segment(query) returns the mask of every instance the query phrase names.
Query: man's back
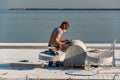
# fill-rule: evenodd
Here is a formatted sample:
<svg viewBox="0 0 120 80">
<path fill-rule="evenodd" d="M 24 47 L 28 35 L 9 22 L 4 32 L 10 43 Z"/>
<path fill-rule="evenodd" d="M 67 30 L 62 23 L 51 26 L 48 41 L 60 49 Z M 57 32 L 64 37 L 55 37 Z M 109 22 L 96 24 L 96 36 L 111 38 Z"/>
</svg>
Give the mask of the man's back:
<svg viewBox="0 0 120 80">
<path fill-rule="evenodd" d="M 56 43 L 56 39 L 59 39 L 60 41 L 63 31 L 60 29 L 62 28 L 55 28 L 52 32 L 50 39 L 49 44 L 54 45 L 58 44 Z"/>
</svg>

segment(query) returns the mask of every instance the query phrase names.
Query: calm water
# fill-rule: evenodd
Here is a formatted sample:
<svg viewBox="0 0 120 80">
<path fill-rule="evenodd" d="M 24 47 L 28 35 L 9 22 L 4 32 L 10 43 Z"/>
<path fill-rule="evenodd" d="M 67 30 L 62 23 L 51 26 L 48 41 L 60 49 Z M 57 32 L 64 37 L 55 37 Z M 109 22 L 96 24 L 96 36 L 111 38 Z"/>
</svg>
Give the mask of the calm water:
<svg viewBox="0 0 120 80">
<path fill-rule="evenodd" d="M 87 43 L 108 43 L 113 41 L 113 39 L 117 38 L 119 43 L 120 41 L 120 11 L 41 11 L 43 10 L 37 11 L 16 11 L 4 10 L 0 10 L 0 43 L 5 42 L 22 42 L 29 43 L 27 42 L 36 43 L 45 43 L 49 41 L 49 38 L 51 31 L 54 29 L 52 28 L 59 27 L 60 23 L 65 20 L 69 22 L 71 27 L 70 27 L 69 31 L 65 32 L 62 38 L 65 39 L 79 39 Z"/>
</svg>

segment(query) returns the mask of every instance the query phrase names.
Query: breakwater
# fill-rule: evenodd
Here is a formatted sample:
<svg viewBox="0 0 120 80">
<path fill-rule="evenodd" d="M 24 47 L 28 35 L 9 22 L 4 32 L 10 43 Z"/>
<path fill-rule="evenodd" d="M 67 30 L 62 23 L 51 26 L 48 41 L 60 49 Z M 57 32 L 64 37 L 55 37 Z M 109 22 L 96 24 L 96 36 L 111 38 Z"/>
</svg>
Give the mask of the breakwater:
<svg viewBox="0 0 120 80">
<path fill-rule="evenodd" d="M 7 9 L 10 10 L 120 10 L 120 8 L 9 8 L 11 9 Z"/>
</svg>

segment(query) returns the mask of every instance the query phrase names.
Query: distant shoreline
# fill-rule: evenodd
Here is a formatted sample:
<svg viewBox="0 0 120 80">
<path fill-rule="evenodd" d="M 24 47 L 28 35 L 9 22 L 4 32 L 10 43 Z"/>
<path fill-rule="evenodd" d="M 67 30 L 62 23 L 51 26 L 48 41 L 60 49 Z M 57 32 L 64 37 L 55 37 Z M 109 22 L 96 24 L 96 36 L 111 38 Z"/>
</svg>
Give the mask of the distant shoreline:
<svg viewBox="0 0 120 80">
<path fill-rule="evenodd" d="M 7 9 L 10 10 L 120 10 L 120 8 L 9 8 L 11 9 Z"/>
</svg>

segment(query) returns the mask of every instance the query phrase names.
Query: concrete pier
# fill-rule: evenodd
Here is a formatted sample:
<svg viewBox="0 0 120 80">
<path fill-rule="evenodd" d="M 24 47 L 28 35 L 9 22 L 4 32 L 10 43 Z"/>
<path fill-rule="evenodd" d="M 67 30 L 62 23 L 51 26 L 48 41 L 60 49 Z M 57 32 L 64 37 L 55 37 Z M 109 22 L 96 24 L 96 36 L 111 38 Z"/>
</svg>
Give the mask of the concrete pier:
<svg viewBox="0 0 120 80">
<path fill-rule="evenodd" d="M 34 65 L 39 65 L 39 66 L 43 63 L 48 63 L 47 61 L 43 61 L 39 59 L 39 56 L 38 56 L 40 52 L 47 50 L 47 43 L 0 43 L 0 80 L 4 79 L 7 80 L 42 80 L 97 80 L 104 79 L 106 80 L 115 79 L 113 80 L 117 79 L 119 80 L 120 78 L 120 45 L 118 42 L 116 45 L 115 51 L 115 55 L 116 67 L 106 67 L 106 66 L 95 68 L 88 68 L 87 70 L 77 69 L 66 69 L 62 67 L 48 67 L 44 68 L 32 66 L 32 67 L 27 66 L 24 64 L 32 64 L 29 66 Z M 104 44 L 102 43 L 86 43 L 87 49 L 89 50 L 97 48 L 97 49 L 101 50 L 105 50 L 109 48 L 111 44 L 111 43 Z M 19 63 L 20 60 L 29 60 L 29 62 L 23 62 L 23 65 L 20 61 L 20 64 L 16 65 L 16 67 L 14 63 Z M 22 66 L 20 65 L 22 64 Z"/>
</svg>

